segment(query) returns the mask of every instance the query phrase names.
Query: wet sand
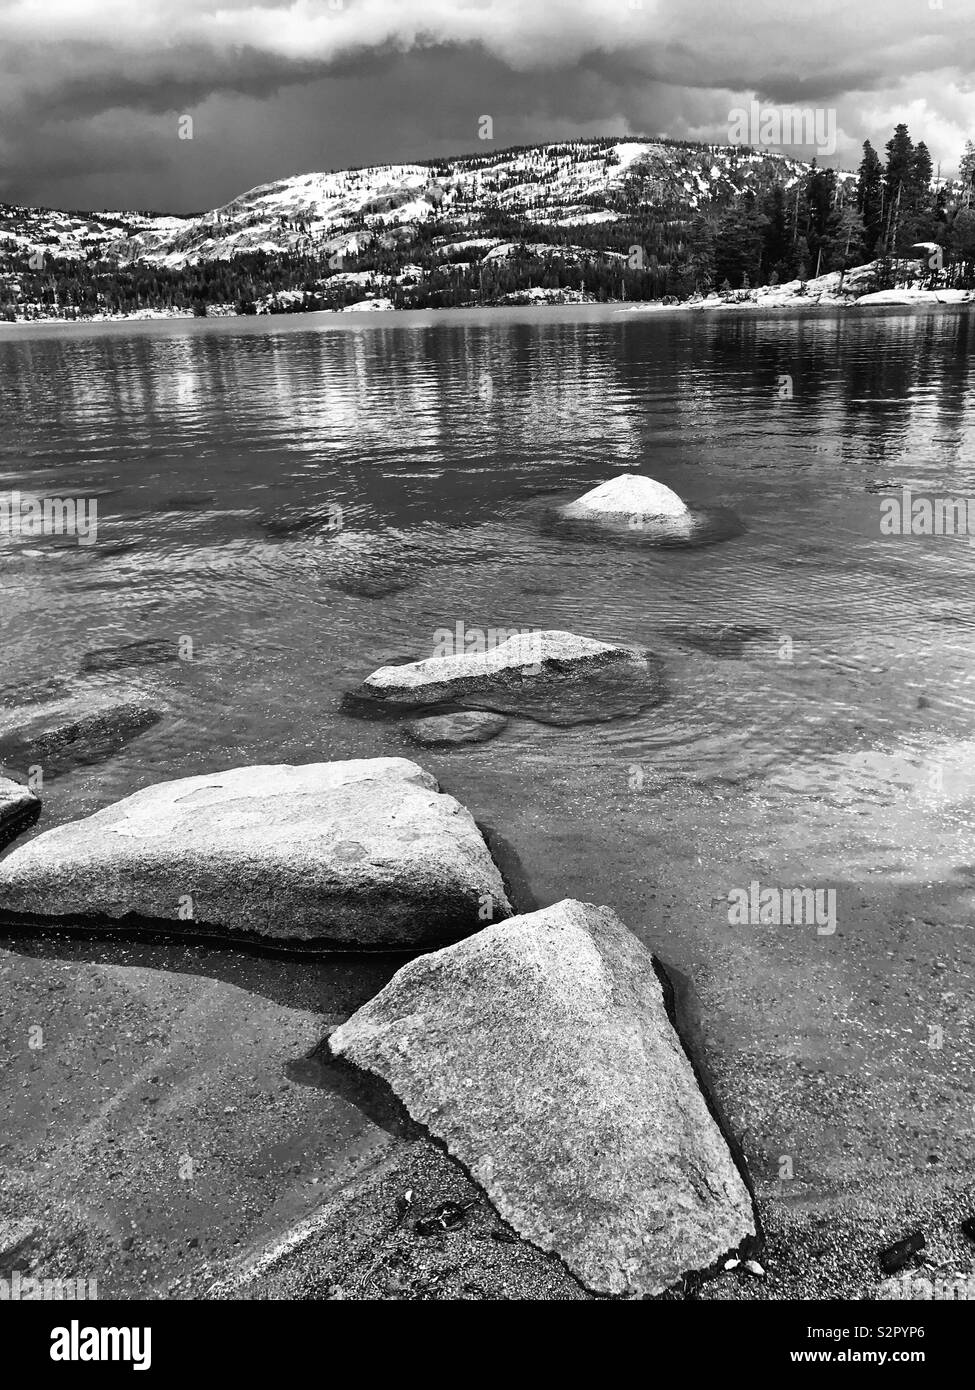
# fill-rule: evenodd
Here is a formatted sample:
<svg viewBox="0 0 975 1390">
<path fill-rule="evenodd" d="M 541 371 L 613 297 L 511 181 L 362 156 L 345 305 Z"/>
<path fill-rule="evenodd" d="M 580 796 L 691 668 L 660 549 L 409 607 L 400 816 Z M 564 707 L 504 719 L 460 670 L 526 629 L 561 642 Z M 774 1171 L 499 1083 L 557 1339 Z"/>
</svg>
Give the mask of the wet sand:
<svg viewBox="0 0 975 1390">
<path fill-rule="evenodd" d="M 631 791 L 622 775 L 615 819 L 593 814 L 603 796 L 574 759 L 525 802 L 518 771 L 497 780 L 493 812 L 520 858 L 522 906 L 529 886 L 540 905 L 569 896 L 610 904 L 676 975 L 682 1033 L 744 1153 L 768 1237 L 765 1280 L 727 1274 L 700 1290 L 700 1298 L 875 1297 L 882 1282 L 876 1251 L 921 1225 L 928 1246 L 909 1268 L 971 1273 L 975 1248 L 957 1229 L 975 1210 L 970 1174 L 975 1034 L 970 988 L 975 954 L 975 801 L 957 796 L 923 804 L 920 786 L 845 808 L 761 782 L 736 787 L 722 781 Z M 298 959 L 184 945 L 81 940 L 63 935 L 5 937 L 0 962 L 3 994 L 3 1217 L 33 1219 L 38 1234 L 19 1258 L 33 1273 L 97 1276 L 102 1297 L 203 1297 L 325 1208 L 314 1231 L 271 1270 L 252 1270 L 227 1296 L 374 1297 L 578 1297 L 586 1294 L 556 1262 L 490 1233 L 502 1225 L 460 1169 L 415 1129 L 340 1082 L 315 1054 L 327 1032 L 386 982 L 402 957 Z M 729 926 L 728 887 L 751 878 L 767 883 L 837 886 L 837 930 L 821 936 L 814 926 Z M 480 810 L 484 800 L 477 762 L 488 750 L 423 757 L 447 788 Z M 470 1218 L 431 1243 L 413 1230 L 413 1213 L 446 1201 L 475 1201 Z M 412 1186 L 417 1196 L 406 1221 L 397 1220 L 397 1202 Z M 373 1260 L 383 1275 L 362 1281 Z"/>
</svg>

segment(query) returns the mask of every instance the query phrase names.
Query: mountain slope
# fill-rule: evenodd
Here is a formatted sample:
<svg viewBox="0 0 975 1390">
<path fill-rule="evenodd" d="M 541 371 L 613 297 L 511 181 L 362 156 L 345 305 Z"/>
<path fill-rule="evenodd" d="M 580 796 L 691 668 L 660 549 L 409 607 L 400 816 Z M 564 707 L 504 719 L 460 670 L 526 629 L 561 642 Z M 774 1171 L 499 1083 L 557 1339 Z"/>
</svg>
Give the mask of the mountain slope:
<svg viewBox="0 0 975 1390">
<path fill-rule="evenodd" d="M 824 174 L 813 166 L 776 153 L 735 146 L 710 146 L 659 139 L 600 139 L 497 150 L 426 162 L 303 174 L 256 187 L 207 213 L 184 217 L 118 212 L 84 214 L 0 205 L 0 318 L 69 317 L 126 313 L 265 312 L 372 305 L 414 307 L 507 302 L 515 298 L 658 298 L 666 293 L 685 297 L 700 283 L 746 286 L 759 280 L 805 278 L 823 261 L 827 214 L 854 210 L 855 174 Z M 829 181 L 817 212 L 807 194 L 816 178 Z M 724 217 L 719 242 L 714 242 L 713 221 Z"/>
<path fill-rule="evenodd" d="M 308 173 L 254 188 L 222 206 L 196 217 L 160 217 L 124 212 L 82 214 L 0 205 L 0 250 L 29 248 L 59 259 L 84 257 L 95 251 L 122 265 L 135 261 L 172 268 L 260 251 L 270 254 L 336 253 L 370 233 L 399 235 L 433 219 L 475 232 L 488 208 L 550 226 L 563 227 L 618 221 L 638 201 L 683 216 L 704 202 L 750 189 L 760 191 L 776 179 L 788 188 L 809 172 L 810 166 L 779 155 L 749 152 L 737 147 L 692 146 L 654 141 L 599 140 L 498 151 L 423 164 L 379 166 L 326 173 Z"/>
<path fill-rule="evenodd" d="M 327 173 L 311 173 L 256 187 L 227 204 L 175 228 L 169 218 L 119 239 L 106 250 L 123 262 L 137 259 L 173 268 L 202 260 L 223 259 L 258 250 L 271 254 L 355 253 L 367 233 L 401 238 L 418 225 L 438 220 L 473 234 L 480 228 L 486 208 L 559 228 L 620 220 L 630 202 L 642 201 L 685 216 L 704 200 L 764 188 L 775 178 L 788 187 L 807 173 L 810 166 L 776 155 L 744 153 L 741 149 L 675 145 L 648 141 L 594 141 L 502 151 L 424 165 L 390 165 Z"/>
</svg>

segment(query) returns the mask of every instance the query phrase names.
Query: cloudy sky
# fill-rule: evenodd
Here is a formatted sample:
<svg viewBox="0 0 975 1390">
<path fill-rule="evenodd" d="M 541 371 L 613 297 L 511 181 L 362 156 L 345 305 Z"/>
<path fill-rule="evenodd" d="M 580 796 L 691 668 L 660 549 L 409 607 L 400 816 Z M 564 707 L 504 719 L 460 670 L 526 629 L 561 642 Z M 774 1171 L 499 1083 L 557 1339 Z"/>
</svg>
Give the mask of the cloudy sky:
<svg viewBox="0 0 975 1390">
<path fill-rule="evenodd" d="M 975 0 L 218 0 L 0 0 L 0 200 L 78 208 L 130 207 L 179 212 L 209 208 L 256 184 L 299 172 L 454 154 L 485 148 L 478 136 L 480 117 L 492 116 L 495 147 L 595 134 L 662 134 L 726 143 L 731 109 L 756 99 L 764 105 L 823 108 L 836 114 L 837 155 L 827 162 L 855 168 L 864 137 L 881 148 L 896 121 L 905 120 L 947 173 L 954 172 L 966 138 L 975 136 Z"/>
</svg>

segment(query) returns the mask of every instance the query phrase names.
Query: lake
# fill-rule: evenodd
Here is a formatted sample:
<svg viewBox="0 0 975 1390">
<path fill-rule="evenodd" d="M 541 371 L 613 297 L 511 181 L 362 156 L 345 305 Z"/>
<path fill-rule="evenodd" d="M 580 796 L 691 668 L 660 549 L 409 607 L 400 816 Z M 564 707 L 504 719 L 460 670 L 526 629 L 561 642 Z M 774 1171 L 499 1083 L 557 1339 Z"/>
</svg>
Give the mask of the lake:
<svg viewBox="0 0 975 1390">
<path fill-rule="evenodd" d="M 154 781 L 237 765 L 399 754 L 416 758 L 507 843 L 526 893 L 540 904 L 571 896 L 607 904 L 687 982 L 686 1024 L 779 1230 L 788 1231 L 809 1203 L 877 1202 L 891 1222 L 921 1183 L 961 1181 L 970 1166 L 972 1061 L 975 852 L 975 550 L 967 537 L 883 534 L 883 499 L 913 494 L 975 496 L 974 315 L 960 310 L 780 314 L 661 312 L 611 307 L 0 327 L 0 491 L 97 500 L 97 541 L 0 538 L 3 644 L 0 698 L 11 709 L 43 696 L 135 697 L 162 710 L 163 720 L 105 762 L 65 772 L 47 786 L 42 828 L 93 810 Z M 543 628 L 650 645 L 663 661 L 668 698 L 651 711 L 565 729 L 517 719 L 491 744 L 439 753 L 413 749 L 396 721 L 364 721 L 340 710 L 342 695 L 383 663 L 432 655 L 438 629 Z M 647 472 L 697 507 L 717 509 L 741 523 L 707 544 L 681 547 L 564 535 L 547 524 L 553 508 L 620 472 Z M 727 895 L 752 883 L 835 890 L 838 928 L 729 924 Z M 149 639 L 191 658 L 114 665 L 89 654 Z"/>
</svg>

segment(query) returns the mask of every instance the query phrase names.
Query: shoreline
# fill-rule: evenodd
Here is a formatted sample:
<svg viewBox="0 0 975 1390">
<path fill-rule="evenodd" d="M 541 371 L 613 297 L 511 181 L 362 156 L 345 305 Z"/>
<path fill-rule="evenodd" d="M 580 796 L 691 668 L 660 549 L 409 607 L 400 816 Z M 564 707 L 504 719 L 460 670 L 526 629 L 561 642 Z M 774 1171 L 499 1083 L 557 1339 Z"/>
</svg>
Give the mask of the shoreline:
<svg viewBox="0 0 975 1390">
<path fill-rule="evenodd" d="M 419 308 L 370 308 L 371 300 L 341 310 L 319 309 L 289 313 L 245 315 L 223 310 L 206 314 L 150 312 L 80 317 L 72 319 L 57 317 L 22 319 L 0 323 L 0 329 L 67 328 L 136 323 L 154 323 L 283 321 L 321 317 L 337 324 L 348 318 L 359 325 L 364 317 L 382 323 L 419 316 L 454 317 L 523 310 L 533 313 L 546 310 L 605 310 L 623 314 L 710 313 L 742 312 L 769 316 L 823 311 L 879 309 L 923 310 L 965 309 L 975 306 L 975 290 L 947 290 L 929 291 L 889 290 L 857 297 L 798 296 L 787 298 L 724 299 L 717 296 L 668 304 L 658 301 L 581 301 L 569 303 L 546 301 L 502 303 Z"/>
</svg>

